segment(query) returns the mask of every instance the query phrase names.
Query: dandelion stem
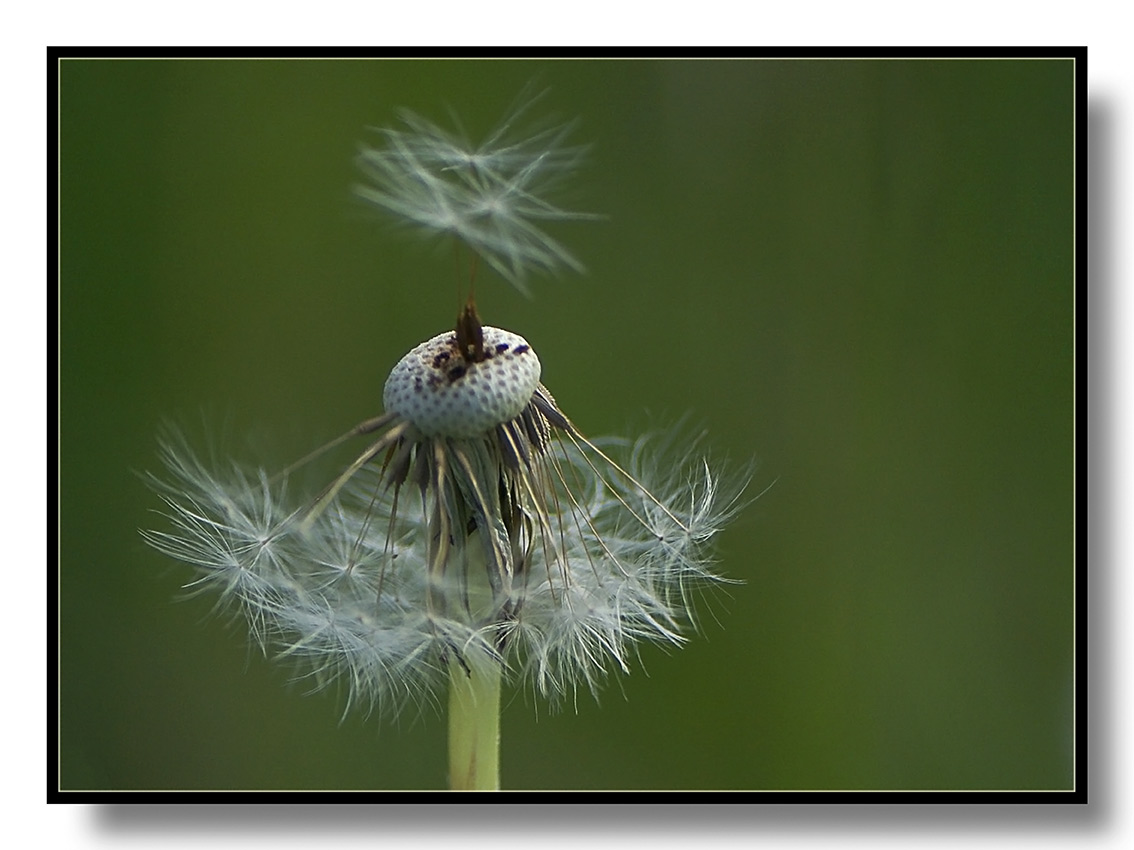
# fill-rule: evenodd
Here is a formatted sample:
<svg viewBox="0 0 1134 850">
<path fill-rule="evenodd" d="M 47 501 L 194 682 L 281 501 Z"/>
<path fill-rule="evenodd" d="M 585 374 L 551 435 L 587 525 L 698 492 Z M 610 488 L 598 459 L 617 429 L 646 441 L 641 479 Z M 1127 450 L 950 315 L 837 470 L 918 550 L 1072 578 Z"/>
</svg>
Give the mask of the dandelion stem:
<svg viewBox="0 0 1134 850">
<path fill-rule="evenodd" d="M 449 658 L 449 739 L 450 787 L 454 790 L 499 790 L 499 743 L 500 695 L 502 673 L 501 660 L 482 648 L 467 646 L 459 650 L 460 654 Z M 488 574 L 482 532 L 475 528 L 459 546 L 459 560 L 464 566 L 462 598 L 461 603 L 470 617 L 480 619 L 490 615 L 496 603 L 492 577 Z"/>
<path fill-rule="evenodd" d="M 450 786 L 452 790 L 499 790 L 499 734 L 501 667 L 498 662 L 487 658 L 476 659 L 467 658 L 468 668 L 455 659 L 450 661 L 449 742 Z"/>
</svg>

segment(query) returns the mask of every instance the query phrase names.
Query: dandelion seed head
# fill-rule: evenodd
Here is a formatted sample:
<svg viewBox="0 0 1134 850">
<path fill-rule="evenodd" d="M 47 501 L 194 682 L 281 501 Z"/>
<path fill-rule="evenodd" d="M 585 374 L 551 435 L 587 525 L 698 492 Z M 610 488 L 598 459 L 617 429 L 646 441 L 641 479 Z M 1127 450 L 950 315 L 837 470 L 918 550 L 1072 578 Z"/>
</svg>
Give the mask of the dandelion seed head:
<svg viewBox="0 0 1134 850">
<path fill-rule="evenodd" d="M 197 570 L 194 589 L 220 588 L 223 603 L 244 613 L 257 644 L 301 665 L 313 688 L 344 683 L 350 705 L 396 713 L 405 704 L 436 702 L 447 681 L 446 666 L 493 660 L 512 681 L 556 702 L 581 690 L 598 691 L 608 674 L 631 672 L 644 643 L 680 647 L 694 628 L 696 591 L 727 581 L 715 570 L 711 544 L 737 511 L 746 476 L 724 476 L 698 457 L 698 440 L 678 431 L 632 439 L 585 440 L 539 383 L 519 415 L 470 436 L 427 435 L 397 412 L 381 420 L 382 435 L 311 526 L 304 523 L 312 502 L 291 492 L 285 480 L 235 467 L 218 473 L 199 461 L 185 442 L 168 440 L 163 455 L 170 477 L 157 485 L 165 495 L 173 530 L 143 532 L 150 544 Z M 485 327 L 486 344 L 506 338 Z"/>
<path fill-rule="evenodd" d="M 490 431 L 496 426 L 515 419 L 529 403 L 540 379 L 541 367 L 535 352 L 522 336 L 493 327 L 483 327 L 483 359 L 469 363 L 461 352 L 455 332 L 440 334 L 414 348 L 400 360 L 388 377 L 383 394 L 384 409 L 404 417 L 426 436 L 473 437 Z"/>
</svg>

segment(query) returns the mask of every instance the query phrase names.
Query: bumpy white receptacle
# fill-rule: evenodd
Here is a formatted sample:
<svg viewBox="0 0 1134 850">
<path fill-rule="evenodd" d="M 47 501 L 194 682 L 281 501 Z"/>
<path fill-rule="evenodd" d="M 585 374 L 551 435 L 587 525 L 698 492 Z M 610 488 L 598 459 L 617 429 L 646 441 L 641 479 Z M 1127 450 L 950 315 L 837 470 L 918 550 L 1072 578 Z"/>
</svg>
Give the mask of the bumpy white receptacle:
<svg viewBox="0 0 1134 850">
<path fill-rule="evenodd" d="M 469 364 L 462 358 L 454 331 L 441 334 L 417 346 L 400 360 L 386 380 L 383 400 L 386 411 L 396 413 L 413 423 L 424 435 L 466 438 L 489 433 L 495 426 L 517 417 L 529 402 L 540 380 L 541 368 L 537 355 L 522 336 L 486 325 L 483 329 L 484 360 Z"/>
</svg>

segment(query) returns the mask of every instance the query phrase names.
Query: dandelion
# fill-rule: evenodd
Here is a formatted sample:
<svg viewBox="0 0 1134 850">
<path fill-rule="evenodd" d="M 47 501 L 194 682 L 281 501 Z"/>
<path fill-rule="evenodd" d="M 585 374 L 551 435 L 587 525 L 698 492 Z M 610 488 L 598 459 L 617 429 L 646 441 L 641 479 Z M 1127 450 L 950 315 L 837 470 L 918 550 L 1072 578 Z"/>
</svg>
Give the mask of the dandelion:
<svg viewBox="0 0 1134 850">
<path fill-rule="evenodd" d="M 448 690 L 451 786 L 455 788 L 498 788 L 499 699 L 503 680 L 554 700 L 573 700 L 578 689 L 596 691 L 610 672 L 629 672 L 642 644 L 682 645 L 695 622 L 693 599 L 698 590 L 726 581 L 714 568 L 714 538 L 737 512 L 748 475 L 722 476 L 700 453 L 699 439 L 675 433 L 633 439 L 589 440 L 563 412 L 542 382 L 542 365 L 532 346 L 519 334 L 482 324 L 471 295 L 453 328 L 416 346 L 396 364 L 385 382 L 382 413 L 278 474 L 233 463 L 220 467 L 202 462 L 184 438 L 170 431 L 160 450 L 167 474 L 147 478 L 166 503 L 167 528 L 142 532 L 154 548 L 195 568 L 194 592 L 214 591 L 222 604 L 243 612 L 255 641 L 265 650 L 296 661 L 314 688 L 345 682 L 348 704 L 392 714 L 409 702 L 436 701 Z M 291 492 L 289 478 L 295 469 L 352 437 L 367 437 L 370 445 L 314 498 Z M 477 154 L 476 172 L 493 181 L 533 171 L 542 159 L 527 148 L 503 143 L 507 122 Z M 413 131 L 395 145 L 403 161 L 449 169 L 435 127 L 406 120 Z M 498 256 L 504 272 L 542 265 L 542 256 L 532 241 Z M 402 214 L 421 222 L 430 208 L 404 195 Z M 542 137 L 554 162 L 560 135 Z"/>
<path fill-rule="evenodd" d="M 350 432 L 378 436 L 314 503 L 290 497 L 286 479 L 235 466 L 218 472 L 200 463 L 183 440 L 167 438 L 162 453 L 169 477 L 150 479 L 165 498 L 172 530 L 143 532 L 152 546 L 198 569 L 197 590 L 213 588 L 245 613 L 257 642 L 308 663 L 309 674 L 320 687 L 342 675 L 348 685 L 349 700 L 396 711 L 407 699 L 434 699 L 450 678 L 454 698 L 496 701 L 502 675 L 552 698 L 570 696 L 581 686 L 595 691 L 610 670 L 628 672 L 639 642 L 681 645 L 692 614 L 690 592 L 723 579 L 712 570 L 711 542 L 737 509 L 743 478 L 725 483 L 706 461 L 673 469 L 669 450 L 694 453 L 698 445 L 661 446 L 658 439 L 591 442 L 564 415 L 543 383 L 537 354 L 521 336 L 497 328 L 480 326 L 467 312 L 465 326 L 479 333 L 479 343 L 465 347 L 459 330 L 441 334 L 411 350 L 393 369 L 384 388 L 385 413 Z M 605 448 L 626 456 L 621 464 Z"/>
<path fill-rule="evenodd" d="M 545 222 L 596 219 L 597 215 L 567 210 L 549 200 L 554 189 L 576 170 L 588 148 L 566 143 L 574 125 L 569 123 L 524 132 L 521 125 L 537 98 L 521 98 L 518 104 L 478 146 L 471 143 L 463 133 L 447 131 L 411 111 L 401 112 L 403 127 L 379 129 L 384 146 L 362 146 L 356 161 L 368 182 L 355 186 L 357 196 L 428 232 L 454 235 L 466 244 L 504 278 L 526 294 L 530 271 L 554 272 L 564 267 L 582 272 L 583 266 L 563 245 L 542 229 Z"/>
</svg>

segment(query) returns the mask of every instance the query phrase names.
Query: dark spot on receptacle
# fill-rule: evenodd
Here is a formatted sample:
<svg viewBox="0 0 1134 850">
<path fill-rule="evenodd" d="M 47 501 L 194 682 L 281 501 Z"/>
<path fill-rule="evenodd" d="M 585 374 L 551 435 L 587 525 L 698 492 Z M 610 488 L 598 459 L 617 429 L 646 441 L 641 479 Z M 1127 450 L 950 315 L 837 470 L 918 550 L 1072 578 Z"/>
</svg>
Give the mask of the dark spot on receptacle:
<svg viewBox="0 0 1134 850">
<path fill-rule="evenodd" d="M 415 377 L 414 382 L 414 390 L 420 392 L 423 387 L 423 383 L 421 377 Z"/>
<path fill-rule="evenodd" d="M 530 346 L 526 345 L 520 345 L 515 348 L 514 354 L 519 355 L 526 353 L 530 350 Z"/>
<path fill-rule="evenodd" d="M 450 353 L 446 351 L 442 351 L 433 358 L 433 368 L 438 369 L 450 359 Z"/>
<path fill-rule="evenodd" d="M 462 365 L 458 365 L 450 369 L 447 374 L 450 381 L 456 381 L 463 377 L 466 373 L 466 368 Z"/>
<path fill-rule="evenodd" d="M 508 350 L 510 346 L 509 343 L 499 343 L 494 347 L 497 353 L 501 354 Z"/>
</svg>

